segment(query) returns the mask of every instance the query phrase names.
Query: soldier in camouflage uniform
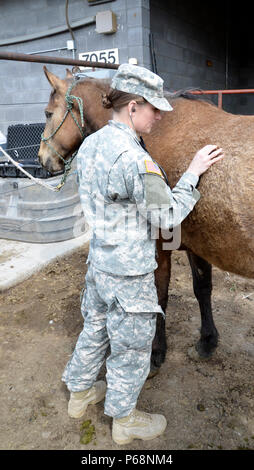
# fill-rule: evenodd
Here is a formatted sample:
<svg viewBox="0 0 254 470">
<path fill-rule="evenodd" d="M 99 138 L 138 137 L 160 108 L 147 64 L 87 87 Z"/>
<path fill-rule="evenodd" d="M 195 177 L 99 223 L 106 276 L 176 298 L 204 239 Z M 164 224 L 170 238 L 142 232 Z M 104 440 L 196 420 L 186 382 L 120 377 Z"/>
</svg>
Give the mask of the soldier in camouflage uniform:
<svg viewBox="0 0 254 470">
<path fill-rule="evenodd" d="M 68 409 L 70 416 L 78 418 L 84 414 L 88 404 L 97 403 L 106 395 L 104 409 L 106 415 L 113 417 L 113 440 L 120 444 L 131 442 L 133 438 L 150 439 L 162 433 L 167 425 L 163 415 L 153 415 L 136 410 L 136 403 L 142 387 L 149 373 L 152 342 L 155 334 L 156 314 L 164 314 L 158 302 L 154 279 L 154 271 L 157 266 L 155 254 L 156 241 L 152 234 L 152 228 L 169 229 L 179 225 L 185 219 L 201 196 L 196 188 L 200 174 L 221 157 L 215 145 L 197 155 L 187 171 L 172 190 L 168 186 L 161 170 L 142 146 L 137 131 L 150 132 L 153 124 L 160 117 L 160 110 L 171 112 L 172 108 L 163 95 L 163 80 L 147 69 L 123 63 L 112 80 L 111 88 L 122 92 L 127 93 L 127 104 L 114 111 L 113 119 L 103 128 L 86 138 L 79 151 L 77 164 L 80 186 L 80 197 L 86 220 L 93 231 L 87 263 L 86 288 L 81 307 L 81 311 L 84 318 L 84 327 L 79 337 L 73 354 L 64 371 L 63 379 L 71 393 Z M 106 362 L 106 383 L 96 379 L 105 358 L 105 353 L 110 344 L 110 354 Z"/>
</svg>

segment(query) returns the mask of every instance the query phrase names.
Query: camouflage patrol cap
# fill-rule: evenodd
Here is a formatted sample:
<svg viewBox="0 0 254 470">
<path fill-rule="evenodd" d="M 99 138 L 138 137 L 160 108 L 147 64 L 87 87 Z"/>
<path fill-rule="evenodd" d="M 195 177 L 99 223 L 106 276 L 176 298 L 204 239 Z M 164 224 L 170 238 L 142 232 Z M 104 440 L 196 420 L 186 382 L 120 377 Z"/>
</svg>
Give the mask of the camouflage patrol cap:
<svg viewBox="0 0 254 470">
<path fill-rule="evenodd" d="M 156 108 L 163 111 L 172 111 L 172 107 L 164 96 L 163 91 L 163 79 L 156 74 L 145 68 L 135 65 L 126 63 L 119 66 L 117 71 L 112 80 L 111 87 L 118 90 L 129 93 L 136 94 L 143 97 Z"/>
</svg>

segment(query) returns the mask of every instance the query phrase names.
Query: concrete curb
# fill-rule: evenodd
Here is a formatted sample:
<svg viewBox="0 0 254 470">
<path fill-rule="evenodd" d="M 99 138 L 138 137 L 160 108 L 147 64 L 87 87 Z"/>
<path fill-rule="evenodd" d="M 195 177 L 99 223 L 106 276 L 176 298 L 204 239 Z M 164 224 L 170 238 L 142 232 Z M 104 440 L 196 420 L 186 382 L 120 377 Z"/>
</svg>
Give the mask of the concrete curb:
<svg viewBox="0 0 254 470">
<path fill-rule="evenodd" d="M 74 239 L 52 243 L 29 243 L 10 240 L 0 239 L 0 291 L 3 291 L 27 279 L 33 274 L 43 268 L 48 264 L 56 259 L 72 253 L 77 249 L 81 247 L 89 244 L 91 234 L 89 230 L 85 234 Z"/>
</svg>

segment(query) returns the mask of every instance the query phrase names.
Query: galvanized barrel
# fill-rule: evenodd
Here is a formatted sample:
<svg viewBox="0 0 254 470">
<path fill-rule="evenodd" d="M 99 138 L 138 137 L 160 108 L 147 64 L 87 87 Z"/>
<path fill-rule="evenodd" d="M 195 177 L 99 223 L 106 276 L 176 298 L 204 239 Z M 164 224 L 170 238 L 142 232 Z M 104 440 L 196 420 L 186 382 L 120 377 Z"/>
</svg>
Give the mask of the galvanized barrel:
<svg viewBox="0 0 254 470">
<path fill-rule="evenodd" d="M 74 171 L 67 179 L 66 183 L 59 192 L 53 192 L 35 184 L 26 178 L 0 178 L 0 238 L 37 243 L 47 243 L 61 241 L 75 238 L 82 235 L 88 230 L 88 226 L 85 221 L 80 202 L 78 191 L 77 175 Z M 46 182 L 55 186 L 61 181 L 61 176 L 48 178 Z"/>
</svg>

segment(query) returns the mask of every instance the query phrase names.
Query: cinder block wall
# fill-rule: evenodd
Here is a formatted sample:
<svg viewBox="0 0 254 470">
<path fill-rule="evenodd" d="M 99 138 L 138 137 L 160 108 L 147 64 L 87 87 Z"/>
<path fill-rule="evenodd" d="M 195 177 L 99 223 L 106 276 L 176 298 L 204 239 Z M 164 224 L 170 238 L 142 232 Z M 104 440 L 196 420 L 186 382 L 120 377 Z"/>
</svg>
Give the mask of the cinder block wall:
<svg viewBox="0 0 254 470">
<path fill-rule="evenodd" d="M 149 36 L 151 30 L 154 40 L 154 49 L 158 73 L 164 78 L 166 86 L 172 90 L 188 87 L 199 87 L 204 89 L 235 88 L 253 88 L 254 82 L 253 37 L 252 39 L 251 16 L 245 8 L 240 16 L 239 9 L 233 10 L 233 4 L 228 11 L 226 0 L 210 2 L 209 5 L 201 0 L 171 0 L 167 3 L 156 0 L 117 0 L 90 6 L 86 0 L 69 0 L 69 23 L 94 17 L 98 11 L 112 10 L 116 14 L 118 27 L 115 34 L 98 34 L 95 30 L 95 23 L 74 30 L 77 50 L 76 57 L 82 52 L 114 48 L 119 48 L 119 63 L 127 62 L 130 57 L 137 57 L 138 63 L 152 69 Z M 30 41 L 1 46 L 1 41 L 19 36 L 46 31 L 54 27 L 66 25 L 65 12 L 65 0 L 1 0 L 0 5 L 0 50 L 27 53 L 66 46 L 67 40 L 71 39 L 70 31 Z M 0 60 L 0 130 L 6 134 L 8 125 L 19 123 L 44 122 L 44 109 L 49 97 L 50 87 L 44 75 L 42 64 L 6 61 Z M 254 95 L 232 97 L 228 96 L 223 99 L 224 109 L 241 114 L 254 114 Z M 48 65 L 48 69 L 64 78 L 67 67 L 58 65 Z M 66 50 L 44 53 L 44 55 L 72 58 L 72 52 Z M 228 73 L 226 77 L 226 55 L 228 59 Z M 207 66 L 207 60 L 211 60 L 211 66 Z"/>
<path fill-rule="evenodd" d="M 120 63 L 128 62 L 129 57 L 137 58 L 138 64 L 150 67 L 149 40 L 150 21 L 149 0 L 117 0 L 106 3 L 90 6 L 87 0 L 69 0 L 69 18 L 70 24 L 78 20 L 94 17 L 98 11 L 112 10 L 117 16 L 117 32 L 112 34 L 98 34 L 95 30 L 95 23 L 73 30 L 76 41 L 76 59 L 79 53 L 84 52 L 114 48 L 119 48 L 119 59 Z M 27 53 L 36 52 L 66 46 L 71 37 L 69 31 L 40 39 L 9 45 L 1 45 L 1 41 L 16 37 L 40 32 L 61 26 L 66 25 L 65 10 L 65 0 L 25 0 L 21 2 L 17 0 L 1 0 L 0 5 L 0 50 Z M 49 97 L 50 87 L 43 72 L 43 64 L 6 61 L 0 60 L 0 130 L 6 134 L 8 125 L 20 123 L 45 122 L 44 109 Z M 48 65 L 48 69 L 63 78 L 66 73 L 66 66 L 54 65 Z M 52 56 L 72 58 L 72 52 L 65 50 L 40 54 Z"/>
<path fill-rule="evenodd" d="M 239 78 L 239 84 L 241 88 L 250 89 L 254 89 L 254 57 L 253 53 L 254 47 L 254 40 L 251 28 L 246 25 L 246 38 L 244 43 L 244 47 L 241 48 L 240 65 L 241 63 Z M 245 95 L 240 95 L 238 99 L 239 103 L 239 113 L 244 114 L 254 114 L 254 94 L 249 94 Z"/>
<path fill-rule="evenodd" d="M 194 0 L 190 2 L 186 0 L 173 0 L 169 2 L 162 2 L 158 0 L 150 0 L 151 30 L 154 40 L 154 50 L 158 73 L 164 78 L 166 86 L 172 90 L 176 90 L 188 87 L 198 87 L 205 90 L 214 89 L 252 88 L 254 84 L 254 61 L 250 61 L 253 49 L 253 39 L 251 35 L 251 15 L 248 14 L 248 10 L 238 8 L 230 3 L 230 9 L 226 0 L 216 0 L 208 3 L 201 0 Z M 254 95 L 228 95 L 223 97 L 223 109 L 234 113 L 249 114 L 254 114 Z M 212 100 L 217 103 L 217 97 Z M 248 59 L 242 59 L 247 55 Z"/>
</svg>

